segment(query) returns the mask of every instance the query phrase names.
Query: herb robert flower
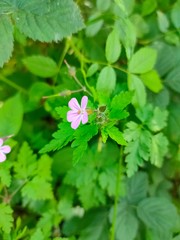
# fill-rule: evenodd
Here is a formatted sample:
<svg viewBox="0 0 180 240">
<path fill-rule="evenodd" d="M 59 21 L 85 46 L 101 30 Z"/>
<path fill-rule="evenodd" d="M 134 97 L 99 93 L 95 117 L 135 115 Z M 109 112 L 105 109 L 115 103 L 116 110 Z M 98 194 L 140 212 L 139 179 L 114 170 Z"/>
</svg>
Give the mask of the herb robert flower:
<svg viewBox="0 0 180 240">
<path fill-rule="evenodd" d="M 1 137 L 0 139 L 0 162 L 2 162 L 6 160 L 6 154 L 10 152 L 11 150 L 10 146 L 6 145 L 3 146 L 4 141 Z"/>
<path fill-rule="evenodd" d="M 84 124 L 88 122 L 88 114 L 86 109 L 88 101 L 88 97 L 87 96 L 83 96 L 81 100 L 81 107 L 79 104 L 76 98 L 72 98 L 69 102 L 68 105 L 71 110 L 67 112 L 67 121 L 70 122 L 71 122 L 71 126 L 73 129 L 77 129 L 81 122 Z"/>
</svg>

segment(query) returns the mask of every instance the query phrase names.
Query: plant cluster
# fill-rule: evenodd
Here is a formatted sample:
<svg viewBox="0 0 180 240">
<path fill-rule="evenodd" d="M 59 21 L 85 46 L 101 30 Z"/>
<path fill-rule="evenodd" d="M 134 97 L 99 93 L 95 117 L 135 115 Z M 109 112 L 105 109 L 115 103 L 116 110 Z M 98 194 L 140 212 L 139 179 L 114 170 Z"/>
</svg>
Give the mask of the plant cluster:
<svg viewBox="0 0 180 240">
<path fill-rule="evenodd" d="M 152 240 L 180 240 L 180 77 L 180 0 L 30 0 L 0 0 L 0 7 L 0 120 L 0 239 L 5 240 Z"/>
</svg>

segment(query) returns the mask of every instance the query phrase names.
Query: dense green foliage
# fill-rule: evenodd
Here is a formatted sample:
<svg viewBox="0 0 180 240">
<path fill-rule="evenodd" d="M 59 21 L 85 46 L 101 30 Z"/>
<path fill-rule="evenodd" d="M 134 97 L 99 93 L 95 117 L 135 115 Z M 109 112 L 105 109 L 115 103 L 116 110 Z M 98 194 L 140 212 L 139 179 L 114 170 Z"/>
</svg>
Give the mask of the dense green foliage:
<svg viewBox="0 0 180 240">
<path fill-rule="evenodd" d="M 0 139 L 12 135 L 4 142 L 12 148 L 5 161 L 0 163 L 0 239 L 5 240 L 149 240 L 180 240 L 180 86 L 180 0 L 30 0 L 0 0 Z M 80 103 L 82 96 L 88 96 L 88 123 L 80 126 L 75 130 L 71 128 L 71 124 L 67 121 L 68 103 L 72 98 L 77 98 Z"/>
</svg>

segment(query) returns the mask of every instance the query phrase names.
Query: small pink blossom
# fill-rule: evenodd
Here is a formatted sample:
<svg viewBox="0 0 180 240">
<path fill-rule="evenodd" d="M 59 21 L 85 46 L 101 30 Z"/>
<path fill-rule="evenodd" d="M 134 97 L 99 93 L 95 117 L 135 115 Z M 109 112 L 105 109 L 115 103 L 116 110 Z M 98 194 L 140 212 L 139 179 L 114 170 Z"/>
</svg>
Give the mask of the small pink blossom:
<svg viewBox="0 0 180 240">
<path fill-rule="evenodd" d="M 76 98 L 72 98 L 69 102 L 68 105 L 71 110 L 67 112 L 67 121 L 70 122 L 71 122 L 71 126 L 73 129 L 77 129 L 81 122 L 84 124 L 88 122 L 88 114 L 86 109 L 88 100 L 88 98 L 87 96 L 83 96 L 81 100 L 81 107 L 79 104 Z"/>
<path fill-rule="evenodd" d="M 10 152 L 11 150 L 10 146 L 6 145 L 3 146 L 4 141 L 1 137 L 0 139 L 0 162 L 2 162 L 6 160 L 6 154 Z"/>
</svg>

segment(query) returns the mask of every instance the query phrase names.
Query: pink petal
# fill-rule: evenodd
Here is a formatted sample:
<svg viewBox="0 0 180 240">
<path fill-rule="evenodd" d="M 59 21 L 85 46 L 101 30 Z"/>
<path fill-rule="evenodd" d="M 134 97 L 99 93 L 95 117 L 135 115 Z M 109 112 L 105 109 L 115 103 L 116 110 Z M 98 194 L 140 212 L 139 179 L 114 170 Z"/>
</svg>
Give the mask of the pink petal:
<svg viewBox="0 0 180 240">
<path fill-rule="evenodd" d="M 0 151 L 0 162 L 4 162 L 6 159 L 6 155 Z"/>
<path fill-rule="evenodd" d="M 88 122 L 88 115 L 86 111 L 85 111 L 82 116 L 82 124 L 84 124 Z"/>
<path fill-rule="evenodd" d="M 79 110 L 80 108 L 80 106 L 76 98 L 72 98 L 69 102 L 68 104 L 69 108 L 71 108 L 73 110 Z"/>
<path fill-rule="evenodd" d="M 81 108 L 84 109 L 87 107 L 88 99 L 88 97 L 87 96 L 83 96 L 81 100 Z"/>
<path fill-rule="evenodd" d="M 6 145 L 0 148 L 3 153 L 9 153 L 11 150 L 10 146 Z"/>
<path fill-rule="evenodd" d="M 77 129 L 80 124 L 81 120 L 81 115 L 79 115 L 72 121 L 71 126 L 73 129 Z"/>
<path fill-rule="evenodd" d="M 4 141 L 2 140 L 4 139 L 0 138 L 0 148 L 2 146 Z"/>
<path fill-rule="evenodd" d="M 67 121 L 70 122 L 74 121 L 75 118 L 76 120 L 76 118 L 79 114 L 78 115 L 77 111 L 71 110 L 67 112 Z"/>
</svg>

